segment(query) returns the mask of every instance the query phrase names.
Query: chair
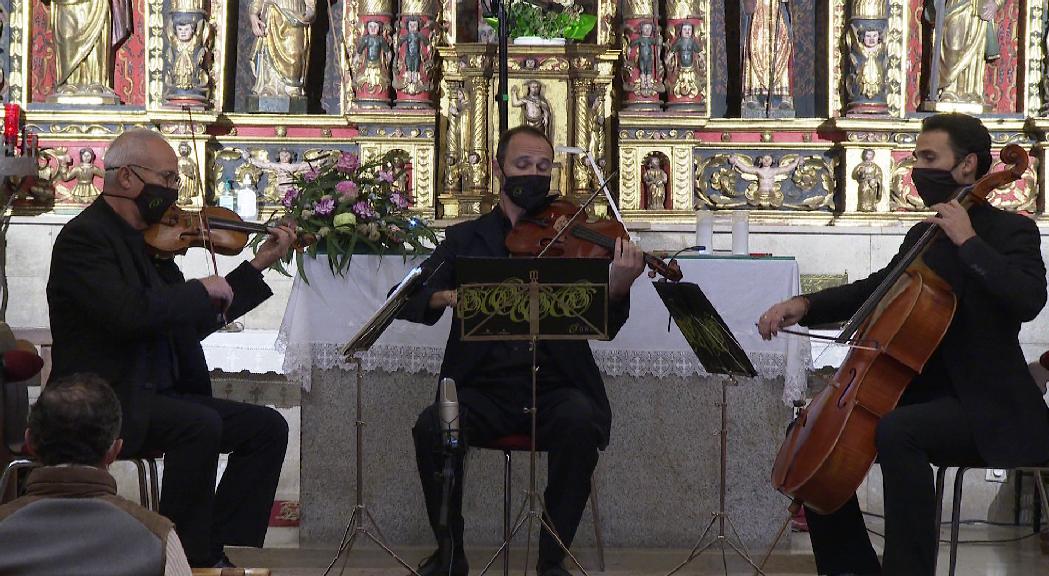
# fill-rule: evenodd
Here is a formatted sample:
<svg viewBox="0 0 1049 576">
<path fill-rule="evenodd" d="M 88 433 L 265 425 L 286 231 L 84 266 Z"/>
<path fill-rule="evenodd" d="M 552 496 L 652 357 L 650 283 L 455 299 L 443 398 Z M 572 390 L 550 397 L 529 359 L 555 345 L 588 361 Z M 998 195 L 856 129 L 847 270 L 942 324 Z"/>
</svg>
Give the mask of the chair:
<svg viewBox="0 0 1049 576">
<path fill-rule="evenodd" d="M 957 562 L 957 552 L 959 537 L 961 500 L 965 474 L 970 470 L 983 470 L 988 468 L 980 468 L 958 467 L 955 478 L 952 507 L 949 564 L 949 576 L 954 576 Z M 1041 509 L 1046 518 L 1049 518 L 1049 499 L 1046 492 L 1045 482 L 1049 476 L 1049 467 L 1017 467 L 1010 470 L 1014 472 L 1022 472 L 1031 473 L 1035 479 L 1036 489 L 1036 501 L 1040 501 Z M 937 544 L 939 543 L 938 529 L 942 511 L 945 478 L 948 467 L 941 467 L 937 469 L 936 484 L 936 498 Z"/>
<path fill-rule="evenodd" d="M 531 436 L 524 434 L 503 436 L 487 444 L 476 445 L 472 447 L 483 449 L 502 450 L 505 459 L 504 478 L 503 542 L 509 539 L 512 528 L 511 521 L 512 479 L 511 475 L 512 467 L 512 452 L 529 452 L 531 448 Z M 605 560 L 599 508 L 598 507 L 596 478 L 592 477 L 591 484 L 590 505 L 592 513 L 598 557 L 599 571 L 605 571 Z M 509 576 L 510 550 L 508 545 L 503 552 L 503 576 Z"/>
</svg>

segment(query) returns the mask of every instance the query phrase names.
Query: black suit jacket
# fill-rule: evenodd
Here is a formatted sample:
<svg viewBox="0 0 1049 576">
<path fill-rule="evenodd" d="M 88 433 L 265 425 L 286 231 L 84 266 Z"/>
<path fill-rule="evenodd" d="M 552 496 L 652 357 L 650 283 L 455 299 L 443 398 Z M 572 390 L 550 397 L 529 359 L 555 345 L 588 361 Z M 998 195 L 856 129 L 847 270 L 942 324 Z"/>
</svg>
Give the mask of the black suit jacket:
<svg viewBox="0 0 1049 576">
<path fill-rule="evenodd" d="M 178 393 L 211 395 L 211 382 L 200 341 L 222 325 L 203 285 L 197 280 L 186 281 L 173 260 L 152 259 L 145 254 L 141 233 L 133 229 L 100 197 L 62 228 L 54 246 L 47 290 L 53 345 L 53 379 L 79 372 L 97 373 L 113 386 L 122 403 L 125 453 L 135 453 L 149 425 L 148 412 L 141 407 L 142 395 L 154 393 L 147 385 L 151 378 L 151 353 L 160 339 L 168 342 L 172 360 L 178 373 L 174 386 Z M 248 312 L 272 294 L 258 271 L 246 262 L 226 276 L 235 296 L 226 317 L 231 320 Z"/>
<path fill-rule="evenodd" d="M 1028 370 L 1018 339 L 1021 324 L 1036 317 L 1046 303 L 1046 270 L 1041 256 L 1039 230 L 1030 218 L 978 204 L 968 212 L 977 235 L 958 248 L 944 237 L 925 254 L 925 262 L 951 285 L 958 298 L 958 305 L 950 327 L 939 346 L 951 386 L 962 404 L 974 434 L 981 456 L 989 465 L 1001 467 L 1041 464 L 1049 461 L 1049 412 Z M 807 295 L 811 305 L 803 324 L 815 325 L 844 320 L 851 316 L 929 225 L 919 224 L 909 230 L 899 252 L 888 266 L 863 280 Z"/>
<path fill-rule="evenodd" d="M 502 213 L 498 208 L 476 219 L 447 228 L 445 238 L 422 266 L 429 271 L 444 263 L 441 267 L 407 303 L 398 318 L 433 326 L 441 317 L 445 311 L 429 309 L 429 298 L 436 292 L 455 288 L 455 262 L 458 257 L 498 257 L 507 255 Z M 582 389 L 595 403 L 602 432 L 601 448 L 607 447 L 611 425 L 611 410 L 602 379 L 587 341 L 550 341 L 548 349 L 562 374 L 566 376 L 570 384 Z M 481 359 L 486 357 L 492 342 L 463 342 L 460 338 L 459 319 L 453 319 L 439 376 L 451 378 L 459 385 L 468 385 Z M 629 316 L 629 299 L 609 303 L 609 338 L 614 338 Z"/>
</svg>

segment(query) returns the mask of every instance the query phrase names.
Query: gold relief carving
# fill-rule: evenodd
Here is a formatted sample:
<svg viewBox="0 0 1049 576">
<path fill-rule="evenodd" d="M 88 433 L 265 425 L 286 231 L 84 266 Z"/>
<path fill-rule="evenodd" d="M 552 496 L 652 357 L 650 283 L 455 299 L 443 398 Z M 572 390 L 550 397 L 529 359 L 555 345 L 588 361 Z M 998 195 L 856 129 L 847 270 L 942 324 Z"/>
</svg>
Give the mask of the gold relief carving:
<svg viewBox="0 0 1049 576">
<path fill-rule="evenodd" d="M 640 209 L 640 187 L 639 176 L 641 171 L 639 150 L 632 146 L 622 146 L 620 150 L 620 196 L 619 200 L 620 208 L 624 210 Z"/>
<path fill-rule="evenodd" d="M 393 13 L 393 4 L 392 0 L 362 0 L 360 6 L 359 15 L 384 15 Z"/>
<path fill-rule="evenodd" d="M 321 131 L 322 136 L 328 138 L 332 137 L 332 130 L 329 128 L 323 128 Z"/>
<path fill-rule="evenodd" d="M 471 110 L 472 114 L 470 124 L 472 132 L 471 137 L 471 150 L 487 150 L 487 138 L 489 122 L 488 103 L 489 84 L 487 79 L 483 77 L 475 77 L 470 79 L 470 96 L 472 100 Z"/>
<path fill-rule="evenodd" d="M 909 177 L 912 167 L 916 163 L 912 155 L 893 163 L 891 172 L 890 187 L 890 196 L 891 202 L 890 209 L 894 211 L 907 211 L 922 210 L 926 208 L 924 203 L 913 188 L 905 184 L 905 180 Z"/>
<path fill-rule="evenodd" d="M 401 0 L 400 14 L 405 15 L 433 15 L 435 8 L 435 0 Z"/>
<path fill-rule="evenodd" d="M 88 147 L 84 147 L 77 152 L 79 161 L 74 167 L 68 154 L 63 158 L 64 162 L 60 162 L 60 168 L 57 179 L 64 182 L 76 181 L 71 188 L 60 187 L 62 194 L 58 194 L 59 201 L 64 201 L 85 204 L 97 197 L 100 191 L 94 182 L 96 178 L 102 178 L 106 175 L 103 170 L 95 164 L 96 160 L 96 154 L 94 150 Z"/>
<path fill-rule="evenodd" d="M 760 136 L 761 141 L 766 143 L 774 141 L 773 140 L 773 133 L 770 131 L 764 131 Z"/>
<path fill-rule="evenodd" d="M 19 102 L 24 105 L 28 92 L 25 83 L 25 72 L 27 65 L 23 38 L 25 33 L 23 21 L 28 22 L 28 15 L 24 13 L 30 5 L 24 0 L 11 0 L 11 12 L 9 20 L 10 30 L 10 40 L 9 44 L 10 58 L 10 68 L 8 75 L 9 94 L 11 102 Z"/>
<path fill-rule="evenodd" d="M 987 200 L 991 205 L 1003 210 L 1028 213 L 1034 213 L 1037 208 L 1037 196 L 1038 188 L 1037 177 L 1038 159 L 1032 156 L 1030 165 L 1021 178 L 1006 185 L 993 190 L 988 196 Z M 997 161 L 991 167 L 991 171 L 1000 170 L 1006 166 Z"/>
<path fill-rule="evenodd" d="M 692 182 L 693 178 L 691 173 L 692 163 L 692 148 L 680 146 L 672 149 L 672 208 L 679 210 L 692 208 L 694 194 Z"/>
<path fill-rule="evenodd" d="M 903 0 L 889 0 L 889 10 L 888 29 L 885 42 L 887 49 L 886 65 L 887 73 L 887 101 L 890 115 L 902 118 L 904 115 L 906 92 L 905 82 L 907 62 L 904 56 L 905 52 L 904 40 L 907 24 L 906 19 L 907 13 Z"/>
<path fill-rule="evenodd" d="M 816 210 L 826 207 L 832 210 L 835 208 L 833 197 L 835 188 L 832 175 L 836 165 L 836 160 L 827 160 L 816 155 L 803 159 L 790 178 L 799 189 L 810 190 L 818 186 L 824 194 L 806 198 L 798 203 L 784 202 L 783 207 L 801 210 Z"/>
<path fill-rule="evenodd" d="M 1046 56 L 1045 52 L 1040 49 L 1045 34 L 1044 25 L 1044 5 L 1041 0 L 1024 3 L 1028 6 L 1029 15 L 1026 19 L 1028 46 L 1024 56 L 1028 61 L 1025 74 L 1028 93 L 1026 104 L 1026 116 L 1038 116 L 1043 104 L 1041 86 L 1046 76 L 1045 72 Z"/>
<path fill-rule="evenodd" d="M 800 156 L 791 154 L 782 157 L 778 166 L 774 165 L 773 157 L 766 154 L 753 160 L 747 156 L 739 155 L 733 155 L 729 156 L 729 162 L 741 175 L 743 179 L 749 182 L 745 195 L 748 204 L 758 208 L 778 208 L 782 206 L 784 201 L 784 194 L 781 189 L 780 182 L 790 176 L 801 163 Z"/>
<path fill-rule="evenodd" d="M 238 135 L 238 131 L 237 127 L 232 127 L 229 132 L 229 135 L 232 136 L 236 136 Z"/>
<path fill-rule="evenodd" d="M 660 152 L 653 152 L 645 157 L 642 176 L 645 192 L 645 210 L 666 210 L 666 192 L 669 176 L 663 168 L 665 155 Z"/>
<path fill-rule="evenodd" d="M 597 35 L 596 44 L 604 46 L 614 45 L 615 41 L 615 25 L 619 0 L 598 0 L 598 16 Z"/>
<path fill-rule="evenodd" d="M 699 13 L 700 9 L 698 0 L 667 0 L 666 5 L 666 19 L 686 19 Z"/>
<path fill-rule="evenodd" d="M 697 161 L 695 168 L 695 208 L 709 208 L 713 209 L 742 207 L 747 205 L 747 199 L 737 191 L 737 185 L 739 178 L 739 173 L 732 168 L 730 155 L 724 154 L 717 154 Z M 718 167 L 712 171 L 709 178 L 704 177 L 707 169 L 714 166 Z"/>
<path fill-rule="evenodd" d="M 164 84 L 165 50 L 163 0 L 149 0 L 147 9 L 149 33 L 147 37 L 146 55 L 147 53 L 148 107 L 158 106 L 162 103 Z M 179 3 L 173 0 L 173 4 Z"/>
<path fill-rule="evenodd" d="M 227 35 L 227 27 L 225 23 L 229 21 L 227 16 L 228 10 L 226 2 L 212 1 L 208 24 L 214 33 L 214 40 L 211 45 L 212 57 L 211 71 L 214 88 L 212 95 L 212 108 L 219 111 L 223 110 L 223 101 L 225 94 L 225 61 L 225 50 Z M 222 23 L 221 27 L 218 23 Z"/>
<path fill-rule="evenodd" d="M 839 115 L 843 105 L 840 88 L 843 82 L 842 77 L 844 73 L 846 66 L 842 50 L 831 50 L 830 81 L 831 93 L 835 95 L 830 101 L 830 116 L 835 117 Z M 833 0 L 832 7 L 831 33 L 830 38 L 837 39 L 845 37 L 846 5 L 846 0 Z M 854 0 L 853 10 L 861 3 L 882 2 L 886 0 Z"/>
<path fill-rule="evenodd" d="M 278 137 L 282 137 L 282 138 L 287 136 L 287 127 L 283 126 L 276 126 L 274 129 L 275 135 Z"/>
<path fill-rule="evenodd" d="M 593 80 L 582 78 L 572 80 L 572 89 L 574 104 L 574 112 L 571 116 L 575 124 L 574 129 L 574 144 L 579 147 L 587 148 L 591 138 L 590 131 L 591 125 L 589 100 L 594 88 Z M 574 179 L 574 186 L 576 190 L 587 190 L 591 181 L 591 170 L 588 163 L 583 155 L 575 155 L 571 163 Z"/>
<path fill-rule="evenodd" d="M 624 0 L 624 19 L 631 18 L 652 17 L 656 14 L 654 2 L 658 0 Z"/>
<path fill-rule="evenodd" d="M 113 134 L 114 132 L 110 127 L 98 124 L 80 125 L 69 124 L 67 125 L 51 125 L 47 131 L 53 134 L 71 134 L 98 135 Z"/>
<path fill-rule="evenodd" d="M 535 58 L 530 57 L 522 59 L 511 59 L 508 63 L 508 69 L 515 71 L 565 71 L 569 69 L 569 63 L 566 59 L 559 57 L 549 57 L 537 62 Z M 486 63 L 477 67 L 483 67 L 487 62 Z"/>
</svg>

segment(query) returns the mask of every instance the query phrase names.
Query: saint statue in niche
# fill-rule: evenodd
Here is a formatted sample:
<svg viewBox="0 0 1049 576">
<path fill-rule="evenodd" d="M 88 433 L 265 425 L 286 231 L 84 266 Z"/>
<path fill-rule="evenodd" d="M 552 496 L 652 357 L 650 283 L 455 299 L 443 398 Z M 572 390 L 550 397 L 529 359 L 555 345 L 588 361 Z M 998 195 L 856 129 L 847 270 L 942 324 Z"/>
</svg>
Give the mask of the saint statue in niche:
<svg viewBox="0 0 1049 576">
<path fill-rule="evenodd" d="M 790 86 L 790 77 L 794 48 L 791 14 L 787 0 L 742 0 L 741 44 L 743 77 L 743 100 L 741 113 L 743 117 L 768 117 L 775 118 L 794 117 L 794 106 Z"/>
</svg>

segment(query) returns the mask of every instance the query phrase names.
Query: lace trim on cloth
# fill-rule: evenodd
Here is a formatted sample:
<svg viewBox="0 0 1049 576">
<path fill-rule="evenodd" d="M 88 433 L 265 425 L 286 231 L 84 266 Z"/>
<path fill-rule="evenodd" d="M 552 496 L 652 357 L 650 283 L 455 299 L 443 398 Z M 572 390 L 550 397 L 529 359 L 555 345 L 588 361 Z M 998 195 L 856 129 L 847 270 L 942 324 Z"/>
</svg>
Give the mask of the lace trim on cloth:
<svg viewBox="0 0 1049 576">
<path fill-rule="evenodd" d="M 710 376 L 691 352 L 672 351 L 594 350 L 595 361 L 603 374 L 609 376 L 653 377 L 657 378 L 701 376 Z M 284 372 L 289 381 L 298 383 L 309 393 L 313 369 L 328 370 L 336 368 L 351 370 L 353 365 L 344 361 L 339 344 L 318 343 L 288 346 L 282 337 L 276 345 L 284 351 Z M 376 345 L 361 357 L 363 369 L 367 371 L 379 369 L 387 372 L 402 371 L 411 373 L 426 372 L 432 374 L 439 373 L 444 351 L 443 347 L 430 347 L 387 345 Z M 761 378 L 770 380 L 784 376 L 783 401 L 789 405 L 795 400 L 802 398 L 807 386 L 805 372 L 788 371 L 786 355 L 773 353 L 748 353 Z"/>
</svg>

